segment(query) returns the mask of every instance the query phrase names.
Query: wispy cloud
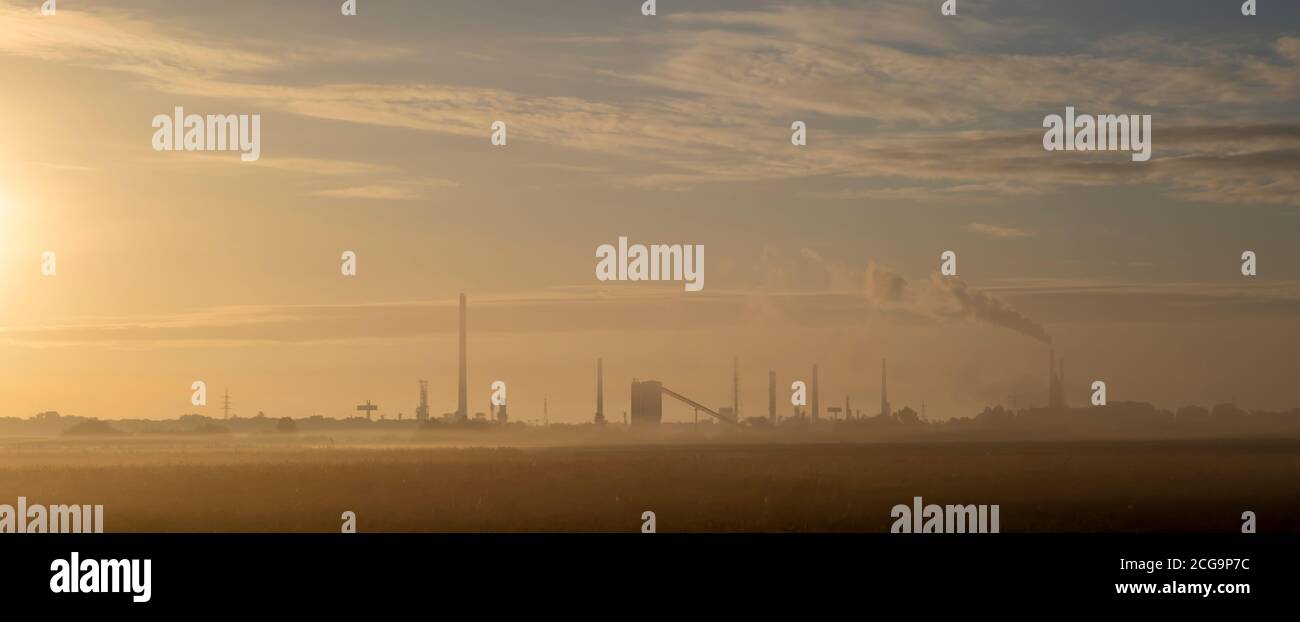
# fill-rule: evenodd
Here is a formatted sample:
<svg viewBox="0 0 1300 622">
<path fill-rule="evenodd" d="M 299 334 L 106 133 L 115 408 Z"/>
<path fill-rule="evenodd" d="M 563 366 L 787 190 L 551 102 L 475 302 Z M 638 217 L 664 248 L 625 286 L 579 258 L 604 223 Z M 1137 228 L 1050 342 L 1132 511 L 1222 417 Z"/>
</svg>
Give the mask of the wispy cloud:
<svg viewBox="0 0 1300 622">
<path fill-rule="evenodd" d="M 440 179 L 426 179 L 413 182 L 404 182 L 388 184 L 374 184 L 331 189 L 325 189 L 312 192 L 311 196 L 340 199 L 369 199 L 406 201 L 419 200 L 428 197 L 432 190 L 440 188 L 453 188 L 458 186 L 457 182 Z"/>
<path fill-rule="evenodd" d="M 0 53 L 128 73 L 163 93 L 229 99 L 315 118 L 482 138 L 493 120 L 509 119 L 512 141 L 533 142 L 644 163 L 601 178 L 616 185 L 683 190 L 701 184 L 818 177 L 862 183 L 837 192 L 886 200 L 977 202 L 1079 186 L 1138 184 L 1159 187 L 1180 198 L 1210 202 L 1300 205 L 1300 124 L 1277 113 L 1300 104 L 1300 38 L 1280 35 L 1268 53 L 1249 53 L 1222 43 L 1180 47 L 1155 34 L 1101 40 L 1085 53 L 1011 52 L 978 44 L 992 36 L 1011 41 L 1044 34 L 1044 25 L 965 16 L 950 28 L 938 29 L 933 8 L 904 3 L 872 3 L 880 19 L 861 24 L 860 11 L 810 4 L 737 11 L 677 11 L 645 45 L 658 52 L 641 69 L 598 78 L 652 90 L 638 98 L 530 94 L 517 90 L 432 82 L 398 72 L 383 82 L 363 79 L 286 83 L 272 77 L 287 68 L 333 58 L 341 65 L 411 55 L 413 51 L 387 45 L 333 46 L 267 41 L 218 42 L 155 26 L 136 15 L 90 9 L 61 13 L 57 29 L 25 6 L 0 7 Z M 1068 103 L 1089 110 L 1155 113 L 1157 155 L 1143 167 L 1103 154 L 1044 154 L 1038 121 Z M 320 191 L 329 195 L 399 199 L 410 194 L 388 183 Z M 812 124 L 808 148 L 789 147 L 789 123 L 796 116 L 831 120 Z M 568 52 L 604 56 L 621 41 L 613 38 Z"/>
<path fill-rule="evenodd" d="M 38 162 L 28 162 L 30 164 L 51 170 L 74 172 L 90 172 L 99 170 L 95 167 L 80 164 L 64 163 Z"/>
<path fill-rule="evenodd" d="M 998 238 L 1015 238 L 1028 237 L 1034 235 L 1034 233 L 1025 229 L 975 222 L 967 224 L 966 228 L 973 232 Z"/>
</svg>

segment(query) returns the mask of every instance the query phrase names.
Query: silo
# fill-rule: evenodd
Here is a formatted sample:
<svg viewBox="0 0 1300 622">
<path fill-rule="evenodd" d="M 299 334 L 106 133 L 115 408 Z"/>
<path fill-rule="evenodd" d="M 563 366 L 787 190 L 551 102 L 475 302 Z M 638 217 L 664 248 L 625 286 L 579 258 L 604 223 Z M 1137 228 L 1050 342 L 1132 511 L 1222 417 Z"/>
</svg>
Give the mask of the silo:
<svg viewBox="0 0 1300 622">
<path fill-rule="evenodd" d="M 634 379 L 631 388 L 631 422 L 632 426 L 649 425 L 659 425 L 662 420 L 662 384 L 658 381 L 639 381 Z"/>
</svg>

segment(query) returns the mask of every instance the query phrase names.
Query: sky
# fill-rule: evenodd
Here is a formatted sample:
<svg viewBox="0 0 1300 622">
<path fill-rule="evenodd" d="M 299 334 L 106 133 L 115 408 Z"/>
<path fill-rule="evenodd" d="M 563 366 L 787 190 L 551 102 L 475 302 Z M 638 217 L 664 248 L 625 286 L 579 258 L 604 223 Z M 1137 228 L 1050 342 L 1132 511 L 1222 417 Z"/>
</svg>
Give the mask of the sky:
<svg viewBox="0 0 1300 622">
<path fill-rule="evenodd" d="M 938 419 L 975 414 L 986 405 L 1044 403 L 1049 350 L 1065 358 L 1068 401 L 1085 404 L 1093 380 L 1106 381 L 1109 399 L 1279 409 L 1300 406 L 1300 243 L 1300 4 L 1263 0 L 1250 18 L 1231 0 L 1167 3 L 958 0 L 958 16 L 941 16 L 938 0 L 837 2 L 659 1 L 655 17 L 641 15 L 641 0 L 503 1 L 358 1 L 358 16 L 344 17 L 337 2 L 64 1 L 54 16 L 40 16 L 38 0 L 0 2 L 0 417 L 50 411 L 109 419 L 221 413 L 217 395 L 228 390 L 241 416 L 350 416 L 367 399 L 385 416 L 413 415 L 420 379 L 429 380 L 434 414 L 456 409 L 456 295 L 469 296 L 470 410 L 486 412 L 491 382 L 506 381 L 512 417 L 538 420 L 546 397 L 552 421 L 587 422 L 594 412 L 595 358 L 605 357 L 606 413 L 620 419 L 633 378 L 654 379 L 705 404 L 730 405 L 732 356 L 740 357 L 742 415 L 766 415 L 768 369 L 777 372 L 780 413 L 789 413 L 789 384 L 819 367 L 822 402 L 877 413 L 881 360 L 889 359 L 890 399 Z M 1150 162 L 1134 162 L 1124 153 L 1046 152 L 1042 120 L 1069 106 L 1090 114 L 1150 114 L 1155 138 Z M 690 293 L 679 283 L 597 282 L 595 249 L 622 236 L 644 244 L 704 244 L 706 287 Z M 179 106 L 194 114 L 261 114 L 261 159 L 243 163 L 235 152 L 154 151 L 152 119 Z M 938 275 L 941 252 L 957 253 L 957 276 Z M 508 123 L 508 146 L 490 144 L 492 122 Z M 189 403 L 196 379 L 208 385 L 208 406 Z M 1241 253 L 1257 254 L 1258 275 L 1241 275 Z M 340 255 L 356 252 L 357 276 L 342 276 Z M 807 146 L 791 145 L 792 122 L 807 124 Z M 666 404 L 665 420 L 689 420 L 687 407 Z M 56 275 L 40 272 L 45 251 L 56 252 Z"/>
</svg>

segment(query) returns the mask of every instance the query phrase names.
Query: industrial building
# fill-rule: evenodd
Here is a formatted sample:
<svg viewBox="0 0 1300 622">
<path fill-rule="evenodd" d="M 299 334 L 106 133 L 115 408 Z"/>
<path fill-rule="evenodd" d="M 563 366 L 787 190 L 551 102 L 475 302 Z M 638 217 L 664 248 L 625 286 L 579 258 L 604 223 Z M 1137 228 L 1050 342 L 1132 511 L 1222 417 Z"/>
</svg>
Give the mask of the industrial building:
<svg viewBox="0 0 1300 622">
<path fill-rule="evenodd" d="M 663 385 L 658 381 L 639 381 L 634 379 L 631 388 L 631 426 L 638 426 L 652 425 L 657 427 L 662 421 L 662 407 Z"/>
<path fill-rule="evenodd" d="M 421 422 L 429 420 L 428 389 L 428 381 L 424 380 L 419 380 L 419 402 L 416 409 L 416 420 Z"/>
</svg>

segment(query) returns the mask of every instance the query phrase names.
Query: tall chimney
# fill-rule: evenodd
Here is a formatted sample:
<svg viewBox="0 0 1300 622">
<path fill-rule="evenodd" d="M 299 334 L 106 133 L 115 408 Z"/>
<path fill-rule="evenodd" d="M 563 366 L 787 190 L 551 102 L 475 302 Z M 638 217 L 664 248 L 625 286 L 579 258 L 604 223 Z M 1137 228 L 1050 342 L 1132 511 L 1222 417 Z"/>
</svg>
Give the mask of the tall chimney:
<svg viewBox="0 0 1300 622">
<path fill-rule="evenodd" d="M 776 403 L 776 377 L 774 371 L 769 371 L 769 417 L 772 424 L 777 424 Z"/>
<path fill-rule="evenodd" d="M 819 408 L 818 385 L 818 369 L 816 364 L 814 363 L 812 373 L 811 418 L 815 421 L 819 419 Z"/>
<path fill-rule="evenodd" d="M 597 422 L 604 423 L 603 408 L 603 358 L 598 358 L 597 373 L 597 392 L 596 396 L 597 400 L 596 416 L 595 418 Z"/>
<path fill-rule="evenodd" d="M 887 361 L 882 358 L 882 370 L 881 393 L 881 414 L 886 417 L 890 417 L 892 409 L 888 400 L 887 393 L 887 382 L 886 367 Z"/>
<path fill-rule="evenodd" d="M 1059 404 L 1062 409 L 1067 408 L 1066 397 L 1065 370 L 1064 360 L 1063 356 L 1059 362 L 1058 384 L 1059 398 Z"/>
<path fill-rule="evenodd" d="M 1055 404 L 1055 386 L 1056 380 L 1054 351 L 1049 350 L 1049 385 L 1047 401 L 1047 408 L 1053 408 Z"/>
<path fill-rule="evenodd" d="M 461 418 L 468 418 L 467 395 L 467 339 L 466 316 L 466 296 L 462 293 L 459 300 L 459 370 L 458 403 L 457 415 Z"/>
<path fill-rule="evenodd" d="M 739 386 L 738 363 L 738 357 L 733 357 L 733 416 L 736 423 L 740 422 L 739 399 Z"/>
</svg>

